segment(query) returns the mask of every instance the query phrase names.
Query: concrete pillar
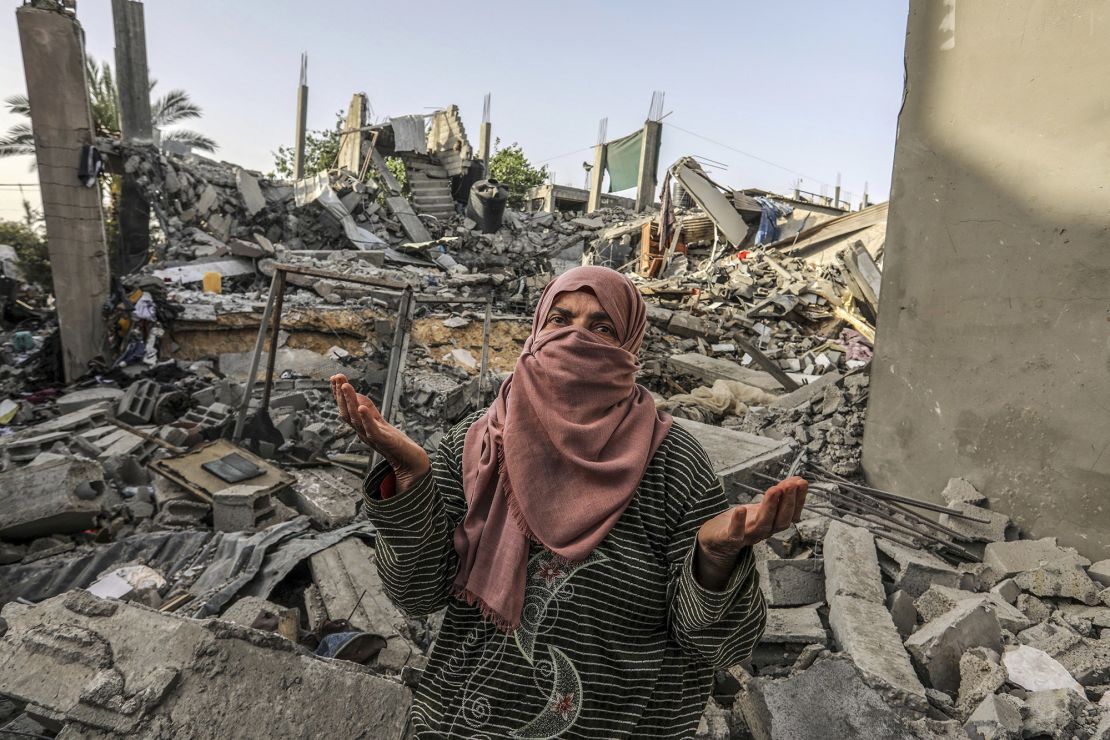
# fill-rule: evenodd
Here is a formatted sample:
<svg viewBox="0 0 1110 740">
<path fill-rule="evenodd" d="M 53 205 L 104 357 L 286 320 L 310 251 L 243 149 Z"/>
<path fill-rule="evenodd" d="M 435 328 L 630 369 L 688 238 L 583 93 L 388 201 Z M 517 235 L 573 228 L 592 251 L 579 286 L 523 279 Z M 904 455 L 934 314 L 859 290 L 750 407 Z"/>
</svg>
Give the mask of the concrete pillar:
<svg viewBox="0 0 1110 740">
<path fill-rule="evenodd" d="M 109 293 L 109 272 L 104 227 L 98 187 L 85 187 L 77 176 L 82 146 L 96 143 L 86 83 L 82 27 L 71 14 L 24 5 L 16 13 L 36 148 L 36 155 L 61 336 L 65 377 L 71 381 L 86 372 L 88 362 L 100 353 L 106 338 L 101 308 Z"/>
<path fill-rule="evenodd" d="M 144 5 L 136 0 L 112 0 L 115 46 L 116 78 L 119 100 L 121 131 L 123 140 L 128 143 L 149 144 L 153 142 L 153 132 L 149 75 L 145 39 Z M 119 206 L 117 216 L 119 239 L 116 250 L 116 274 L 125 274 L 147 263 L 150 249 L 150 208 L 134 174 L 123 173 L 119 196 Z"/>
<path fill-rule="evenodd" d="M 491 142 L 490 100 L 491 96 L 487 93 L 484 99 L 482 124 L 479 133 L 479 157 L 483 163 L 485 176 L 489 177 L 489 162 Z"/>
<path fill-rule="evenodd" d="M 120 117 L 122 134 L 125 141 L 137 143 L 153 143 L 152 115 L 150 101 L 150 87 L 145 38 L 144 6 L 137 0 L 112 0 L 115 43 L 116 80 L 119 94 Z"/>
<path fill-rule="evenodd" d="M 361 167 L 361 147 L 363 136 L 362 128 L 366 126 L 367 112 L 367 99 L 363 93 L 356 93 L 352 98 L 344 125 L 344 132 L 340 137 L 340 144 L 337 167 L 357 174 Z"/>
<path fill-rule="evenodd" d="M 635 208 L 636 212 L 642 212 L 651 208 L 654 203 L 657 178 L 658 163 L 661 140 L 662 122 L 649 120 L 645 122 L 644 133 L 641 143 L 640 163 Z"/>
<path fill-rule="evenodd" d="M 1055 537 L 1093 560 L 1110 559 L 1110 427 L 1110 333 L 1110 259 L 1106 175 L 1110 170 L 1110 150 L 1105 146 L 1107 93 L 1104 77 L 1110 66 L 1110 21 L 1103 0 L 1035 0 L 1019 3 L 996 0 L 952 3 L 910 0 L 906 42 L 906 95 L 898 123 L 870 401 L 864 436 L 863 465 L 869 479 L 880 488 L 939 502 L 949 477 L 963 477 L 988 497 L 991 509 L 1009 516 L 1032 538 Z"/>
<path fill-rule="evenodd" d="M 300 78 L 298 89 L 295 138 L 293 172 L 293 179 L 299 179 L 304 177 L 304 161 L 306 141 L 307 108 L 308 102 L 307 69 L 307 54 L 302 53 L 301 59 Z"/>
<path fill-rule="evenodd" d="M 591 213 L 597 211 L 601 206 L 602 185 L 606 162 L 607 145 L 602 143 L 595 146 L 595 154 L 593 167 L 591 170 L 591 182 L 589 192 L 587 208 L 587 213 Z"/>
</svg>

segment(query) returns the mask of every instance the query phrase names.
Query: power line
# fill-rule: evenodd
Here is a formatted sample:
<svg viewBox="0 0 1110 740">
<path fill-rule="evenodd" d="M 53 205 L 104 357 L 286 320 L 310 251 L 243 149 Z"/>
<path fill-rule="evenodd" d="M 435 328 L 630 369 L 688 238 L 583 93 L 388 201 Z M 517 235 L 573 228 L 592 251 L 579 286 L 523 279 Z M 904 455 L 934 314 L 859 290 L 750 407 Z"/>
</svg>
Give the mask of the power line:
<svg viewBox="0 0 1110 740">
<path fill-rule="evenodd" d="M 554 156 L 534 162 L 534 164 L 541 164 L 563 157 L 579 153 L 593 150 L 594 146 L 589 146 Z"/>
<path fill-rule="evenodd" d="M 37 183 L 0 183 L 0 187 L 15 188 L 21 188 L 25 187 L 32 188 L 38 188 L 41 186 Z"/>
<path fill-rule="evenodd" d="M 706 141 L 742 155 L 796 175 L 803 178 L 817 182 L 819 184 L 831 187 L 830 184 L 819 179 L 751 153 L 737 148 L 725 143 L 683 128 L 671 123 L 665 123 L 664 125 Z"/>
</svg>

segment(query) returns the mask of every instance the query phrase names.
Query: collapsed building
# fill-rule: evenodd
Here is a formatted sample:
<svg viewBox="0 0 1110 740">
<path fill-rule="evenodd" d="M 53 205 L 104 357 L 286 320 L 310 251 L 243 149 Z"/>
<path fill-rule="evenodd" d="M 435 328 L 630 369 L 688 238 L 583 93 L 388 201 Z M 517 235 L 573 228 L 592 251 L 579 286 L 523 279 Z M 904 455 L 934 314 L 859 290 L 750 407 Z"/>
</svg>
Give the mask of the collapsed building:
<svg viewBox="0 0 1110 740">
<path fill-rule="evenodd" d="M 1110 561 L 1089 558 L 1041 529 L 1035 537 L 955 469 L 927 500 L 875 486 L 862 458 L 887 246 L 887 203 L 850 211 L 835 203 L 721 186 L 690 156 L 667 167 L 657 204 L 547 188 L 532 193 L 522 211 L 498 208 L 501 189 L 486 179 L 482 149 L 472 147 L 456 108 L 371 123 L 361 93 L 352 98 L 334 168 L 286 182 L 231 164 L 132 141 L 97 142 L 111 170 L 128 174 L 160 228 L 153 261 L 119 280 L 107 298 L 99 362 L 72 378 L 59 361 L 59 320 L 40 307 L 31 321 L 4 327 L 0 383 L 0 731 L 50 737 L 227 736 L 248 725 L 257 736 L 403 737 L 408 706 L 436 637 L 439 617 L 413 619 L 387 600 L 375 567 L 374 529 L 358 511 L 357 493 L 372 456 L 337 419 L 327 377 L 342 371 L 409 435 L 433 451 L 446 428 L 488 402 L 516 360 L 541 289 L 553 275 L 576 264 L 605 264 L 628 274 L 649 304 L 639 382 L 703 444 L 731 502 L 754 502 L 772 482 L 796 473 L 811 480 L 810 505 L 801 521 L 756 548 L 760 585 L 769 608 L 767 632 L 749 661 L 718 672 L 699 738 L 1110 738 Z M 212 695 L 232 706 L 214 714 Z"/>
</svg>

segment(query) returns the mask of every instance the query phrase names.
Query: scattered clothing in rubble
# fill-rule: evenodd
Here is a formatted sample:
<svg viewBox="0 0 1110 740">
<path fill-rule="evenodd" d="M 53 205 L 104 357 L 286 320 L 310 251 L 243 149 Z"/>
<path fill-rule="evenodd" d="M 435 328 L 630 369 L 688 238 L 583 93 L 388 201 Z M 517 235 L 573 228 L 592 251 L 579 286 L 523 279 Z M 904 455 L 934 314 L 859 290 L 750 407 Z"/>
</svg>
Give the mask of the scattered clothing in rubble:
<svg viewBox="0 0 1110 740">
<path fill-rule="evenodd" d="M 761 207 L 760 221 L 755 242 L 757 246 L 773 243 L 779 239 L 780 231 L 778 223 L 779 219 L 793 212 L 792 208 L 785 204 L 777 203 L 769 198 L 759 197 L 755 199 Z"/>
<path fill-rule="evenodd" d="M 459 561 L 451 538 L 465 512 L 461 459 L 465 433 L 480 415 L 471 415 L 444 437 L 431 473 L 411 489 L 383 500 L 378 491 L 390 472 L 386 464 L 373 471 L 364 489 L 368 513 L 378 530 L 378 568 L 389 596 L 411 615 L 425 615 L 447 606 L 445 620 L 414 702 L 413 726 L 416 738 L 494 736 L 691 738 L 712 686 L 714 668 L 745 660 L 763 632 L 766 612 L 750 548 L 744 551 L 726 588 L 716 593 L 697 584 L 693 572 L 696 532 L 703 522 L 727 508 L 721 485 L 698 441 L 675 424 L 650 462 L 634 498 L 611 531 L 585 562 L 570 566 L 536 545 L 530 550 L 521 627 L 509 635 L 482 617 L 481 610 L 451 596 Z"/>
</svg>

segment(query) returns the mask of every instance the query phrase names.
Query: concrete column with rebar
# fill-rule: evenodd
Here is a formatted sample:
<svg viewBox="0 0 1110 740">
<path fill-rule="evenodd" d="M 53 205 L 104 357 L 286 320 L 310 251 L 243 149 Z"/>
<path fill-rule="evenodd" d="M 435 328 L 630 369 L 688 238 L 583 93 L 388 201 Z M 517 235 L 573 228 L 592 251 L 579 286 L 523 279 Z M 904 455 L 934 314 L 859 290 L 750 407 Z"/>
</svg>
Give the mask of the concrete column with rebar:
<svg viewBox="0 0 1110 740">
<path fill-rule="evenodd" d="M 103 218 L 98 187 L 87 187 L 78 176 L 83 146 L 96 143 L 86 81 L 83 32 L 75 17 L 65 12 L 22 6 L 16 12 L 36 149 L 36 155 L 60 331 L 66 380 L 73 380 L 86 372 L 88 363 L 101 352 L 106 337 L 102 306 L 109 295 L 109 270 Z"/>
<path fill-rule="evenodd" d="M 645 122 L 641 144 L 640 160 L 635 207 L 635 211 L 640 212 L 646 211 L 654 204 L 661 139 L 662 122 L 655 120 L 650 120 Z"/>
</svg>

